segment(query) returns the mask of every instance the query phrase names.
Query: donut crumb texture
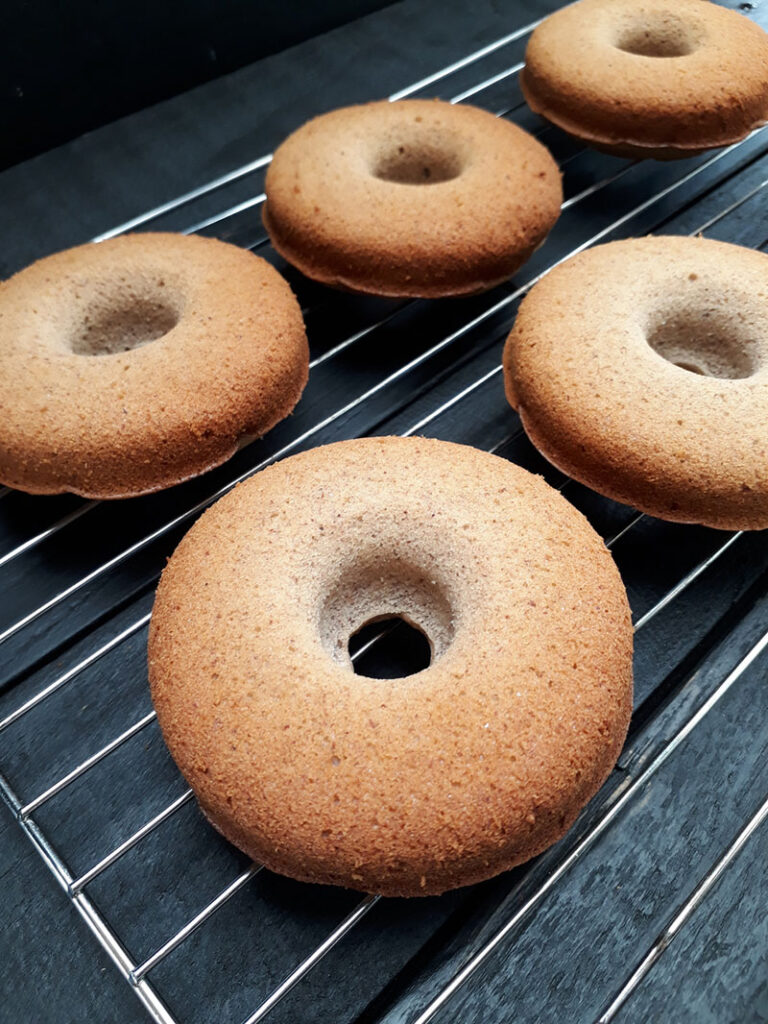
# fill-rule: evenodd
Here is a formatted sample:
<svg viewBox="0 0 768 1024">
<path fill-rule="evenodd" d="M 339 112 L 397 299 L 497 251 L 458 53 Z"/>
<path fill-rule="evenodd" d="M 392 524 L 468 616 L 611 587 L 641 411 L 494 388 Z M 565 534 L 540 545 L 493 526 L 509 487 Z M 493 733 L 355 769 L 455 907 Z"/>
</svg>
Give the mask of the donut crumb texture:
<svg viewBox="0 0 768 1024">
<path fill-rule="evenodd" d="M 299 128 L 278 147 L 267 172 L 262 217 L 273 244 L 285 259 L 309 277 L 334 287 L 383 296 L 433 298 L 482 292 L 509 278 L 544 240 L 560 213 L 562 187 L 558 167 L 546 148 L 518 126 L 472 106 L 432 100 L 402 100 L 342 108 L 317 117 Z"/>
<path fill-rule="evenodd" d="M 250 440 L 263 434 L 293 409 L 307 380 L 309 355 L 301 311 L 288 285 L 266 261 L 234 245 L 197 236 L 139 233 L 67 250 L 38 261 L 1 284 L 0 297 L 0 479 L 6 485 L 35 494 L 71 492 L 90 498 L 124 498 L 171 486 L 221 464 Z"/>
<path fill-rule="evenodd" d="M 523 300 L 503 356 L 506 393 L 534 445 L 559 469 L 602 494 L 659 518 L 729 530 L 768 528 L 768 484 L 765 425 L 768 417 L 768 254 L 705 238 L 662 236 L 618 241 L 595 247 L 554 268 Z"/>
<path fill-rule="evenodd" d="M 526 48 L 525 65 L 520 78 L 522 91 L 530 108 L 587 145 L 621 156 L 676 159 L 738 142 L 768 120 L 768 33 L 745 16 L 706 0 L 580 0 L 550 15 L 533 33 Z"/>
<path fill-rule="evenodd" d="M 203 515 L 179 545 L 163 574 L 152 615 L 148 656 L 152 697 L 166 744 L 213 826 L 256 861 L 293 878 L 396 896 L 430 895 L 486 879 L 533 856 L 561 837 L 612 769 L 625 737 L 632 706 L 632 626 L 624 587 L 604 542 L 573 507 L 541 479 L 496 456 L 469 447 L 420 438 L 373 437 L 320 447 L 271 466 L 235 489 Z M 373 678 L 352 670 L 347 641 L 362 625 L 397 618 L 413 623 L 432 641 L 431 663 L 403 678 Z"/>
</svg>

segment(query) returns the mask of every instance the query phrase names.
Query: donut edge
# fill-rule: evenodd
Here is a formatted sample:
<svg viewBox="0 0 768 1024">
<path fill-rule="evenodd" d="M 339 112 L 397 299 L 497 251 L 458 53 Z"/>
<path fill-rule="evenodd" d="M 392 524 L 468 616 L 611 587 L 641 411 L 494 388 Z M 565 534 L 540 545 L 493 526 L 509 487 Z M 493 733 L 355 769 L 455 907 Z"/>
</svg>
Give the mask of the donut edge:
<svg viewBox="0 0 768 1024">
<path fill-rule="evenodd" d="M 539 99 L 531 88 L 523 69 L 520 74 L 520 87 L 526 102 L 530 109 L 576 141 L 605 154 L 622 158 L 670 161 L 689 158 L 742 142 L 754 132 L 768 124 L 768 116 L 732 134 L 698 144 L 682 145 L 662 145 L 635 139 L 612 137 L 598 134 L 554 111 Z"/>
</svg>

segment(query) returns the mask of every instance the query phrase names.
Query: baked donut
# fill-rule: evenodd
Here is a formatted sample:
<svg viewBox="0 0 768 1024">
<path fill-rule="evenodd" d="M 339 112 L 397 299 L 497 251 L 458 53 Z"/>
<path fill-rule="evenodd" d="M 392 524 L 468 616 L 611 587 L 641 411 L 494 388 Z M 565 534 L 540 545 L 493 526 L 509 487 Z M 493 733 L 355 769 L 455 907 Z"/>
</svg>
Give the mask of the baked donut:
<svg viewBox="0 0 768 1024">
<path fill-rule="evenodd" d="M 741 14 L 702 0 L 581 0 L 549 16 L 534 32 L 527 47 L 520 85 L 530 108 L 586 144 L 620 155 L 665 159 L 683 157 L 739 141 L 768 120 L 768 34 Z"/>
<path fill-rule="evenodd" d="M 614 766 L 630 717 L 632 632 L 625 591 L 608 551 L 584 518 L 543 480 L 496 456 L 443 441 L 386 437 L 337 443 L 289 458 L 239 486 L 203 515 L 179 546 L 163 574 L 153 610 L 149 640 L 149 674 L 153 701 L 166 743 L 212 825 L 255 860 L 290 877 L 389 895 L 426 895 L 485 879 L 536 854 L 562 836 Z M 354 674 L 347 641 L 365 623 L 399 616 L 426 634 L 432 651 L 431 666 L 406 678 L 377 679 Z"/>
<path fill-rule="evenodd" d="M 765 453 L 768 414 L 768 255 L 721 242 L 689 237 L 650 237 L 613 242 L 587 251 L 556 267 L 534 287 L 522 304 L 503 353 L 507 398 L 519 413 L 528 436 L 545 457 L 569 475 L 608 496 L 661 518 L 727 529 L 768 528 L 768 460 Z"/>
<path fill-rule="evenodd" d="M 266 176 L 263 220 L 275 249 L 307 276 L 336 287 L 385 296 L 438 297 L 484 291 L 509 278 L 543 240 L 558 217 L 563 196 L 558 168 L 547 150 L 520 128 L 477 108 L 437 101 L 406 100 L 347 107 L 315 118 L 297 130 L 277 149 Z"/>
<path fill-rule="evenodd" d="M 308 378 L 308 348 L 300 309 L 287 284 L 266 261 L 232 245 L 207 238 L 169 234 L 136 234 L 71 249 L 38 261 L 0 285 L 0 482 L 37 495 L 70 491 L 91 498 L 127 497 L 170 486 L 228 460 L 245 440 L 262 434 L 292 410 Z"/>
</svg>

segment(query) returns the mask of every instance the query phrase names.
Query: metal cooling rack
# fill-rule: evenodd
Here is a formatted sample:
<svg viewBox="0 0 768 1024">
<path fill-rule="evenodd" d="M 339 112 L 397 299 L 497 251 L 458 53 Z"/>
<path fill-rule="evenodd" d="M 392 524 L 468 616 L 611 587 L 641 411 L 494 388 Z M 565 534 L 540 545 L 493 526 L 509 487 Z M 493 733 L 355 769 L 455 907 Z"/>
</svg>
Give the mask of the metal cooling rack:
<svg viewBox="0 0 768 1024">
<path fill-rule="evenodd" d="M 428 434 L 476 444 L 541 472 L 587 514 L 614 552 L 630 591 L 637 637 L 651 635 L 656 624 L 748 543 L 742 535 L 686 528 L 683 558 L 669 554 L 681 531 L 589 493 L 540 461 L 500 394 L 500 348 L 521 297 L 554 265 L 598 242 L 655 229 L 731 237 L 730 226 L 759 210 L 768 184 L 768 133 L 762 130 L 736 146 L 679 163 L 642 165 L 585 150 L 531 114 L 522 102 L 516 78 L 532 23 L 391 95 L 390 100 L 445 91 L 454 103 L 469 99 L 534 131 L 553 151 L 564 172 L 564 213 L 551 238 L 512 283 L 482 297 L 445 303 L 371 301 L 328 293 L 287 269 L 270 249 L 257 221 L 267 154 L 97 236 L 96 242 L 132 229 L 169 225 L 187 232 L 208 232 L 257 250 L 287 273 L 306 312 L 312 356 L 310 385 L 295 416 L 219 470 L 164 494 L 116 505 L 66 498 L 42 503 L 2 490 L 0 508 L 6 546 L 0 557 L 3 582 L 11 589 L 18 573 L 41 580 L 0 628 L 0 643 L 9 654 L 8 678 L 19 681 L 0 700 L 0 791 L 66 895 L 155 1022 L 171 1024 L 208 1020 L 254 1023 L 272 1014 L 296 986 L 309 984 L 330 952 L 345 938 L 346 955 L 326 984 L 341 986 L 369 938 L 352 948 L 349 941 L 389 900 L 331 892 L 318 912 L 291 909 L 297 940 L 250 988 L 233 993 L 223 969 L 200 1017 L 179 996 L 190 978 L 216 961 L 244 957 L 270 897 L 217 932 L 216 921 L 252 896 L 260 866 L 246 864 L 197 816 L 191 793 L 165 757 L 147 699 L 143 651 L 151 590 L 165 557 L 197 514 L 235 485 L 275 460 L 317 443 L 365 433 Z M 704 683 L 688 674 L 654 704 L 659 679 L 640 677 L 639 708 L 649 707 L 615 773 L 569 835 L 532 867 L 516 871 L 484 929 L 424 984 L 410 982 L 400 1007 L 382 1007 L 381 1018 L 427 1024 L 478 977 L 622 815 L 766 650 L 768 631 L 751 640 L 727 670 Z M 768 816 L 765 798 L 672 911 L 662 931 L 635 962 L 599 1020 L 613 1020 Z M 140 856 L 146 844 L 173 862 L 178 835 L 171 831 L 183 814 L 205 870 L 197 880 L 178 866 L 153 889 Z M 212 215 L 195 217 L 195 205 L 237 183 L 248 183 L 249 195 Z M 35 715 L 59 701 L 61 731 L 35 729 Z M 87 561 L 83 538 L 110 537 L 97 562 Z M 648 563 L 671 563 L 656 578 L 636 580 L 633 571 Z M 78 843 L 63 837 L 74 813 L 84 820 Z M 219 953 L 196 960 L 201 929 Z M 399 903 L 398 915 L 419 915 L 419 909 Z M 72 549 L 76 555 L 64 566 L 55 554 Z M 103 782 L 121 777 L 114 799 Z M 682 709 L 670 733 L 668 708 Z M 342 366 L 343 387 L 327 387 Z M 752 245 L 764 249 L 768 238 L 752 235 Z M 338 322 L 350 327 L 349 333 L 333 334 Z M 64 622 L 68 640 L 54 639 Z M 132 770 L 142 785 L 125 784 Z"/>
</svg>

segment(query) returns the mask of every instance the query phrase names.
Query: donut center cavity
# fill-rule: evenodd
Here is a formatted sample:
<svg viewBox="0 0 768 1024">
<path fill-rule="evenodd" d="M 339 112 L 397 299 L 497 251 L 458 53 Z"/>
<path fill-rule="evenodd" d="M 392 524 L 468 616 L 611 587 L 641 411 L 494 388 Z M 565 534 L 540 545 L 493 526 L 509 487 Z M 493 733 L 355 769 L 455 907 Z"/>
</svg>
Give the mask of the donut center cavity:
<svg viewBox="0 0 768 1024">
<path fill-rule="evenodd" d="M 97 356 L 125 352 L 138 348 L 162 337 L 175 327 L 179 320 L 179 311 L 163 296 L 155 298 L 141 297 L 121 298 L 117 301 L 105 302 L 90 309 L 81 320 L 70 340 L 71 349 L 76 355 Z"/>
<path fill-rule="evenodd" d="M 621 31 L 615 44 L 618 49 L 633 55 L 656 58 L 671 58 L 689 55 L 697 49 L 700 43 L 700 33 L 697 27 L 688 23 L 672 12 L 666 13 L 658 12 L 645 18 L 641 22 L 629 24 Z"/>
<path fill-rule="evenodd" d="M 404 141 L 382 152 L 375 161 L 372 168 L 373 176 L 382 180 L 407 185 L 423 185 L 436 184 L 457 178 L 463 171 L 463 161 L 458 153 L 448 147 L 429 142 L 417 142 L 409 143 Z"/>
<path fill-rule="evenodd" d="M 400 616 L 386 616 L 377 618 L 363 625 L 348 641 L 348 652 L 355 672 L 360 675 L 380 679 L 394 679 L 407 677 L 429 667 L 432 660 L 432 649 L 428 639 L 419 627 Z"/>
<path fill-rule="evenodd" d="M 679 310 L 656 316 L 647 331 L 648 344 L 661 356 L 682 370 L 699 375 L 727 379 L 741 379 L 749 377 L 757 371 L 759 362 L 756 338 L 750 331 L 748 322 L 733 315 L 727 317 L 721 308 Z"/>
<path fill-rule="evenodd" d="M 443 655 L 454 638 L 454 623 L 451 605 L 445 590 L 435 578 L 434 573 L 398 561 L 382 564 L 379 551 L 372 559 L 361 557 L 344 572 L 324 601 L 318 618 L 322 644 L 333 660 L 372 678 L 403 678 L 423 670 Z M 370 644 L 363 653 L 357 654 L 365 644 Z M 351 661 L 355 653 L 357 666 Z"/>
</svg>

